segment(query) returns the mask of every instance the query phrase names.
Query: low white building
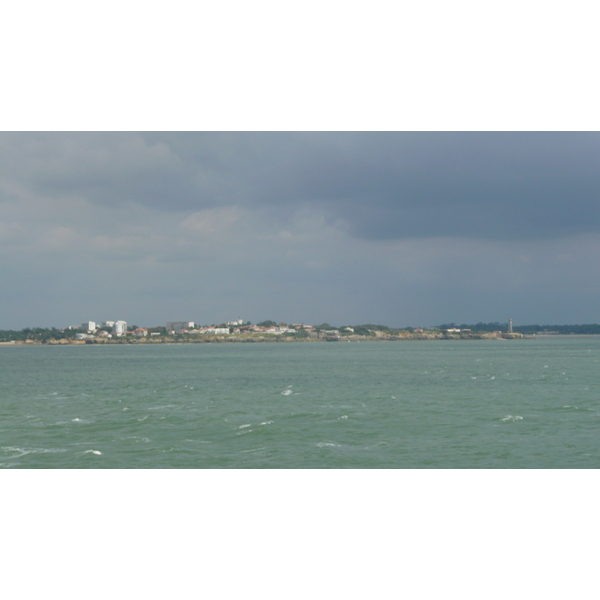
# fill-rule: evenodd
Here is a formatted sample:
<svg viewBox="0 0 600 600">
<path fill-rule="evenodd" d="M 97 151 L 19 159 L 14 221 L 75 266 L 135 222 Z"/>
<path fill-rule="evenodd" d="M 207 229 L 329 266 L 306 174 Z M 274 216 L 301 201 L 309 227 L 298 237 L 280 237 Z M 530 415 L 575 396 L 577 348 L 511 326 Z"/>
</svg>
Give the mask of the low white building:
<svg viewBox="0 0 600 600">
<path fill-rule="evenodd" d="M 206 330 L 201 330 L 202 333 L 218 335 L 226 335 L 230 334 L 230 332 L 229 328 L 215 328 L 211 327 L 209 328 L 204 329 Z"/>
</svg>

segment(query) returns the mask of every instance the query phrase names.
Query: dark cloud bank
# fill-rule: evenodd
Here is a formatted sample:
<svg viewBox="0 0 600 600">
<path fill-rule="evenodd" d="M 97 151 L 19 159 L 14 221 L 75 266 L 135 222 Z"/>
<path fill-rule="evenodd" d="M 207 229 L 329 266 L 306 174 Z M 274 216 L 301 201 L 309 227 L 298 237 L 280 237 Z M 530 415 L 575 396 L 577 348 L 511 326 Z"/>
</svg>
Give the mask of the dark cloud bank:
<svg viewBox="0 0 600 600">
<path fill-rule="evenodd" d="M 510 316 L 522 322 L 599 321 L 595 301 L 598 292 L 597 259 L 599 255 L 600 135 L 589 133 L 208 133 L 7 133 L 0 135 L 0 248 L 4 283 L 0 303 L 4 317 L 0 327 L 63 324 L 85 319 L 119 317 L 152 323 L 186 317 L 205 322 L 237 317 L 342 322 L 380 321 L 391 325 L 430 324 L 445 321 L 498 320 Z M 44 282 L 45 291 L 34 295 L 35 282 Z"/>
</svg>

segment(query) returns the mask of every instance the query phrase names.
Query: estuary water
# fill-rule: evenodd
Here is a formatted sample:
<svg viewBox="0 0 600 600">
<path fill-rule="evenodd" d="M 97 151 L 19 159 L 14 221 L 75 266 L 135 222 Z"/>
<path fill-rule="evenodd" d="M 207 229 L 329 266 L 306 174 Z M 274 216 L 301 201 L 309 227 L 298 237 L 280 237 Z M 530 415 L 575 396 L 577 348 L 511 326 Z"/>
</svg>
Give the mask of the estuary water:
<svg viewBox="0 0 600 600">
<path fill-rule="evenodd" d="M 0 468 L 560 468 L 600 468 L 600 338 L 561 337 L 525 340 L 299 343 L 43 346 L 0 347 Z"/>
</svg>

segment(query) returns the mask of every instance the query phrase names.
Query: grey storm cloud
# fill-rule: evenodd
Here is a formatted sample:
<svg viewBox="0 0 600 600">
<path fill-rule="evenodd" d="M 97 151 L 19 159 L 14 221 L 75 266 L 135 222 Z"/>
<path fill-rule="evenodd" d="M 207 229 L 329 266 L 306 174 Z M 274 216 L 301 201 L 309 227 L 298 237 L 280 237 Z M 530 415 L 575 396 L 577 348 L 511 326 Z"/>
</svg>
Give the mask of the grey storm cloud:
<svg viewBox="0 0 600 600">
<path fill-rule="evenodd" d="M 600 134 L 596 133 L 243 132 L 0 133 L 0 328 L 66 324 L 116 318 L 147 325 L 187 319 L 217 323 L 236 318 L 341 323 L 378 322 L 396 326 L 499 320 L 512 316 L 516 323 L 598 322 L 600 239 L 599 179 Z"/>
<path fill-rule="evenodd" d="M 3 134 L 0 140 L 1 176 L 49 195 L 83 194 L 94 202 L 113 206 L 130 201 L 165 211 L 190 211 L 229 206 L 264 208 L 284 221 L 302 207 L 319 208 L 328 220 L 356 237 L 375 240 L 446 235 L 500 239 L 546 238 L 599 231 L 600 225 L 600 176 L 600 135 L 596 133 L 425 132 L 321 133 L 184 132 L 180 133 L 61 133 Z"/>
</svg>

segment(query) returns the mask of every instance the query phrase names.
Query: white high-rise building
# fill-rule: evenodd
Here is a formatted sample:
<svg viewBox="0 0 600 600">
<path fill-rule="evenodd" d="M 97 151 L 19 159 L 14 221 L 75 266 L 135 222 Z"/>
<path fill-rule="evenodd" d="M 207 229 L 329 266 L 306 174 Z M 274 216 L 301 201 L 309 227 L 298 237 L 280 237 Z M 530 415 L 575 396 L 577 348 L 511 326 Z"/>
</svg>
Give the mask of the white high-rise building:
<svg viewBox="0 0 600 600">
<path fill-rule="evenodd" d="M 127 333 L 127 323 L 124 321 L 117 321 L 112 325 L 112 330 L 117 336 L 124 335 Z"/>
<path fill-rule="evenodd" d="M 97 329 L 97 325 L 94 321 L 89 321 L 87 322 L 82 323 L 81 327 L 84 331 L 88 333 L 93 332 Z"/>
</svg>

